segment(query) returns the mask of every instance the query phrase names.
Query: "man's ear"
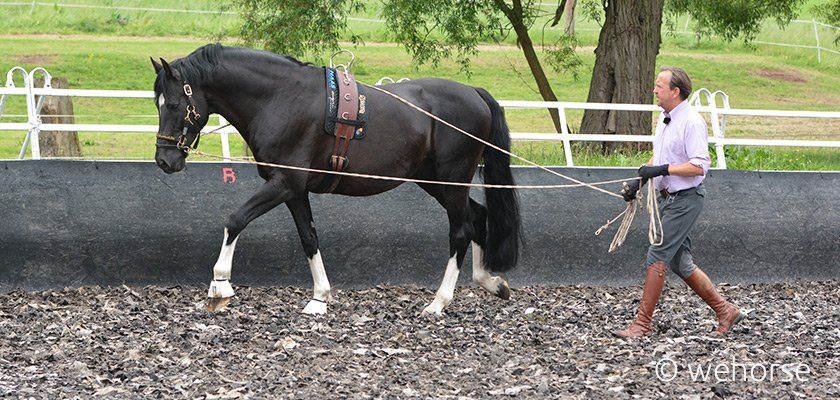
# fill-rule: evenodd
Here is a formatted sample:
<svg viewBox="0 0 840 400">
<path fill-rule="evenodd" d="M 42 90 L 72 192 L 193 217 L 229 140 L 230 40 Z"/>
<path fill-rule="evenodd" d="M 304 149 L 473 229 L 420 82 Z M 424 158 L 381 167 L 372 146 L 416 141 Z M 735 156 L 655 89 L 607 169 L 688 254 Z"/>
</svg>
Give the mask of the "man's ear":
<svg viewBox="0 0 840 400">
<path fill-rule="evenodd" d="M 162 65 L 156 61 L 151 57 L 150 56 L 150 60 L 154 68 L 156 75 L 163 69 Z"/>
<path fill-rule="evenodd" d="M 167 75 L 169 77 L 178 81 L 182 81 L 181 76 L 178 70 L 171 67 L 168 62 L 164 59 L 160 58 L 163 68 Z"/>
</svg>

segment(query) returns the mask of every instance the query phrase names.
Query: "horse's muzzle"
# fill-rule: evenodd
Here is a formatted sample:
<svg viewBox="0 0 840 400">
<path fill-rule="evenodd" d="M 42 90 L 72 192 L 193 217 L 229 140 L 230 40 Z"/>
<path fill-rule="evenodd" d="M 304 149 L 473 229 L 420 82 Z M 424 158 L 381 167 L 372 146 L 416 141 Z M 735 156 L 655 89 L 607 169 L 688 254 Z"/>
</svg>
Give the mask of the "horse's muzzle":
<svg viewBox="0 0 840 400">
<path fill-rule="evenodd" d="M 155 161 L 158 167 L 166 173 L 171 174 L 183 170 L 185 166 L 185 161 L 184 157 L 177 158 L 174 160 L 167 160 L 161 157 L 156 157 Z"/>
</svg>

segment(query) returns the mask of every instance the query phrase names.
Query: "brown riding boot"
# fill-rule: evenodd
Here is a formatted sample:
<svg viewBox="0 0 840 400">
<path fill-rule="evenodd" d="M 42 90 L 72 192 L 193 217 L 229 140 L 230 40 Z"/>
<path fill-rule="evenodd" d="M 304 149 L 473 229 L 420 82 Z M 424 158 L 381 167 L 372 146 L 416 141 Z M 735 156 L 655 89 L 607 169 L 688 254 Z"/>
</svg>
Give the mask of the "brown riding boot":
<svg viewBox="0 0 840 400">
<path fill-rule="evenodd" d="M 667 268 L 664 262 L 657 262 L 647 267 L 646 277 L 642 297 L 636 317 L 634 321 L 627 329 L 619 331 L 612 331 L 613 335 L 623 338 L 636 338 L 649 335 L 652 331 L 651 324 L 653 314 L 664 285 L 666 272 Z"/>
<path fill-rule="evenodd" d="M 694 272 L 684 280 L 689 287 L 710 306 L 716 314 L 718 321 L 718 328 L 711 334 L 714 336 L 721 336 L 728 332 L 730 328 L 746 317 L 746 314 L 740 311 L 738 307 L 722 298 L 709 278 L 702 270 L 696 267 Z"/>
</svg>

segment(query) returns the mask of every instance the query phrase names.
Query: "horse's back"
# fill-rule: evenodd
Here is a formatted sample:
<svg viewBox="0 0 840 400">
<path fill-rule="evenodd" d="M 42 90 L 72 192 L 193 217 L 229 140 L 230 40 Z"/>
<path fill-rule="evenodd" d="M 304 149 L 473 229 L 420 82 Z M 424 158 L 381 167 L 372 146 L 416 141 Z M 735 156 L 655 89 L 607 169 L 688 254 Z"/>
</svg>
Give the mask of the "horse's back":
<svg viewBox="0 0 840 400">
<path fill-rule="evenodd" d="M 483 139 L 489 131 L 491 114 L 489 107 L 474 87 L 450 80 L 438 78 L 424 78 L 381 86 L 385 90 L 395 94 L 439 118 Z M 421 115 L 419 111 L 412 109 L 405 112 Z M 458 134 L 459 138 L 470 140 L 466 135 Z M 423 116 L 431 121 L 431 117 Z M 409 108 L 402 105 L 404 110 Z"/>
<path fill-rule="evenodd" d="M 485 141 L 490 139 L 491 115 L 490 107 L 481 97 L 475 87 L 444 79 L 434 78 L 425 78 L 388 85 L 384 89 L 402 97 L 438 118 L 460 129 Z M 480 142 L 449 126 L 403 104 L 398 104 L 405 113 L 424 118 L 429 127 L 427 131 L 428 139 L 426 151 L 436 165 L 436 174 L 440 174 L 442 169 L 450 171 L 471 171 L 470 167 L 477 165 L 484 147 Z M 464 176 L 444 175 L 448 179 L 466 179 L 472 172 L 465 172 Z"/>
<path fill-rule="evenodd" d="M 420 79 L 380 86 L 383 89 L 398 95 L 415 104 L 441 107 L 448 101 L 456 104 L 461 108 L 476 108 L 479 112 L 486 111 L 489 117 L 489 110 L 486 105 L 478 94 L 475 88 L 455 81 L 438 78 L 423 78 Z"/>
<path fill-rule="evenodd" d="M 430 179 L 469 181 L 479 160 L 483 146 L 478 142 L 389 95 L 368 87 L 367 99 L 370 109 L 370 118 L 365 128 L 367 134 L 364 139 L 349 146 L 348 153 L 350 160 L 349 170 L 356 172 L 387 171 L 386 175 Z M 400 97 L 415 106 L 484 140 L 489 139 L 490 119 L 491 115 L 489 107 L 473 87 L 449 80 L 434 78 L 427 78 L 380 86 L 379 88 Z M 397 186 L 396 182 L 368 181 L 346 177 L 333 193 L 357 195 L 368 195 Z"/>
</svg>

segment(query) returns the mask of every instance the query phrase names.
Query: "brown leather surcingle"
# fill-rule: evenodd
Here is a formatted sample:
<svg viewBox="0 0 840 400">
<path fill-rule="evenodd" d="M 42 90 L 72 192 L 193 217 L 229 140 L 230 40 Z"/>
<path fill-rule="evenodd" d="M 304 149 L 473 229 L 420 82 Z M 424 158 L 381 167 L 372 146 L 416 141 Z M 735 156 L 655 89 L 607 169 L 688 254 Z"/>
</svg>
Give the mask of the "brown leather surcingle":
<svg viewBox="0 0 840 400">
<path fill-rule="evenodd" d="M 352 74 L 336 71 L 339 90 L 338 106 L 335 133 L 335 142 L 330 162 L 331 169 L 335 171 L 343 171 L 347 163 L 346 154 L 350 141 L 354 138 L 357 129 L 363 129 L 357 126 L 357 120 L 359 109 L 359 95 L 357 85 L 355 79 Z"/>
<path fill-rule="evenodd" d="M 361 139 L 364 135 L 364 127 L 368 116 L 365 96 L 362 88 L 356 81 L 352 74 L 336 69 L 325 68 L 327 99 L 325 130 L 329 135 L 334 135 L 335 139 L 332 154 L 329 160 L 330 170 L 341 172 L 345 170 L 349 162 L 347 158 L 347 152 L 351 139 Z M 321 188 L 331 192 L 337 186 L 340 176 L 328 175 Z"/>
</svg>

